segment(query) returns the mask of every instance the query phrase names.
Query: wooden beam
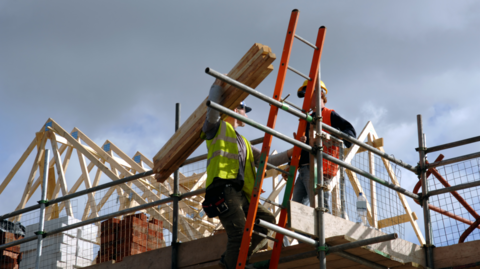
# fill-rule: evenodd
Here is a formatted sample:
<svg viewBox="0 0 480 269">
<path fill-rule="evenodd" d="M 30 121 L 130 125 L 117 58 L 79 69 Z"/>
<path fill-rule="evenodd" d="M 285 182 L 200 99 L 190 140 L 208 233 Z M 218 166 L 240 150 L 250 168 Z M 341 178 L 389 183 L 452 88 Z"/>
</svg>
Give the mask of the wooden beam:
<svg viewBox="0 0 480 269">
<path fill-rule="evenodd" d="M 45 216 L 46 220 L 49 220 L 58 218 L 59 214 L 62 211 L 57 203 L 46 208 L 46 214 Z M 65 155 L 63 163 L 63 169 L 64 173 L 66 173 L 73 149 L 72 147 L 68 147 L 68 149 Z M 60 183 L 57 179 L 52 186 L 54 186 L 54 190 L 51 198 L 48 198 L 48 200 L 55 199 L 57 198 L 60 190 Z M 55 175 L 55 169 L 54 171 L 55 163 L 55 158 L 52 158 L 51 163 L 50 161 L 50 166 L 53 170 L 52 174 L 49 171 L 49 175 Z M 66 145 L 62 145 L 59 150 L 60 154 L 61 156 L 67 147 Z M 64 204 L 63 202 L 60 204 Z"/>
<path fill-rule="evenodd" d="M 69 192 L 69 194 L 75 193 L 81 185 L 83 181 L 83 174 L 81 174 L 78 179 L 77 179 L 72 187 Z M 89 172 L 96 166 L 91 162 L 90 162 L 87 168 Z M 65 205 L 64 206 L 64 202 L 63 201 L 59 207 L 59 208 L 60 213 L 63 209 Z M 64 159 L 64 163 L 65 165 L 65 161 Z M 72 148 L 71 148 L 72 150 L 74 149 Z M 67 153 L 68 155 L 68 152 Z"/>
<path fill-rule="evenodd" d="M 370 180 L 371 199 L 372 217 L 372 227 L 378 228 L 377 209 L 377 203 L 376 186 L 376 182 L 372 180 Z M 369 170 L 370 174 L 375 175 L 375 160 L 374 155 L 373 153 L 369 151 L 368 154 L 369 166 Z M 373 137 L 371 133 L 369 133 L 368 136 L 368 142 L 372 144 L 373 146 L 374 142 Z M 383 138 L 382 140 L 382 145 L 383 143 Z"/>
<path fill-rule="evenodd" d="M 15 210 L 23 209 L 28 200 L 27 196 L 29 192 L 36 174 L 39 164 L 44 157 L 44 149 L 47 137 L 46 137 L 44 132 L 41 132 L 36 134 L 36 139 L 37 153 L 32 166 L 22 197 L 19 204 Z M 14 220 L 18 222 L 21 220 L 22 215 L 18 215 L 18 216 L 10 218 L 11 221 Z"/>
<path fill-rule="evenodd" d="M 201 129 L 206 117 L 207 107 L 205 106 L 206 98 L 183 124 L 175 134 L 171 137 L 154 157 L 154 171 L 159 174 L 159 181 L 163 182 L 176 170 L 181 166 L 191 153 L 193 153 L 204 140 L 200 137 Z M 270 47 L 259 44 L 254 44 L 241 60 L 235 66 L 227 75 L 231 78 L 255 89 L 273 69 L 272 63 L 276 57 L 271 51 Z M 249 95 L 249 94 L 224 83 L 223 84 L 225 91 L 221 104 L 226 107 L 233 109 Z"/>
<path fill-rule="evenodd" d="M 15 175 L 33 150 L 35 148 L 36 144 L 36 138 L 34 138 L 30 144 L 20 158 L 12 169 L 3 181 L 1 185 L 0 186 L 0 194 L 2 193 L 11 180 Z"/>
<path fill-rule="evenodd" d="M 384 145 L 384 143 L 383 138 L 377 138 L 379 139 L 375 139 L 372 141 L 369 140 L 369 141 L 365 143 L 376 148 L 383 147 Z M 367 151 L 366 149 L 362 148 L 360 148 L 357 152 L 357 154 L 363 152 Z"/>
<path fill-rule="evenodd" d="M 378 229 L 380 229 L 391 226 L 399 224 L 408 222 L 410 221 L 410 217 L 406 214 L 404 214 L 402 215 L 385 219 L 378 221 Z M 413 213 L 412 211 L 412 215 L 411 217 L 415 220 L 419 219 L 418 218 L 414 211 Z"/>
<path fill-rule="evenodd" d="M 57 144 L 56 137 L 52 131 L 49 131 L 48 134 L 51 141 L 51 144 L 55 162 L 57 172 L 57 176 L 63 196 L 67 195 L 68 193 L 67 183 L 66 181 L 61 159 L 60 153 L 59 153 Z M 72 217 L 74 216 L 70 202 L 71 201 L 65 201 L 67 215 Z"/>
<path fill-rule="evenodd" d="M 84 180 L 85 188 L 88 189 L 92 188 L 92 187 L 89 174 L 85 160 L 84 156 L 77 150 L 77 153 L 79 161 Z M 90 207 L 93 213 L 93 217 L 98 217 L 98 213 L 96 208 L 96 204 L 94 194 L 94 192 L 87 194 L 88 198 L 88 202 L 86 208 Z M 82 216 L 82 220 L 85 220 L 88 215 L 87 209 Z"/>
<path fill-rule="evenodd" d="M 112 180 L 118 180 L 119 178 L 89 151 L 59 125 L 54 121 L 52 119 L 52 126 L 55 131 L 56 132 L 67 139 L 69 143 L 70 143 L 103 172 L 107 176 Z M 88 144 L 101 155 L 102 159 L 113 164 L 121 171 L 123 170 L 128 173 L 125 168 L 122 167 L 111 158 L 109 158 L 108 154 L 104 151 L 79 130 L 75 128 L 78 132 L 78 136 L 85 142 Z M 148 208 L 147 212 L 154 217 L 163 221 L 164 223 L 164 227 L 171 230 L 172 224 L 169 219 L 162 216 L 158 211 L 153 208 Z M 140 204 L 146 204 L 145 200 L 141 198 L 141 196 L 128 186 L 125 184 L 121 184 L 118 186 L 128 193 L 132 192 L 134 201 L 135 200 Z M 183 241 L 188 239 L 183 233 L 179 233 L 179 240 Z M 140 189 L 148 189 L 145 187 L 140 185 Z"/>
</svg>

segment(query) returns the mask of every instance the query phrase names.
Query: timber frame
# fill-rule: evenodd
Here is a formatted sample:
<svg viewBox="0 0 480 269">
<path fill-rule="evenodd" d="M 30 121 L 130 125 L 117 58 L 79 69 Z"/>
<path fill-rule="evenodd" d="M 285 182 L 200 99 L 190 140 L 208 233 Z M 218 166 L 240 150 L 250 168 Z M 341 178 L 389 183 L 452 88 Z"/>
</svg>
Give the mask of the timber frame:
<svg viewBox="0 0 480 269">
<path fill-rule="evenodd" d="M 154 168 L 153 162 L 138 150 L 131 158 L 111 141 L 107 140 L 100 146 L 94 142 L 77 127 L 69 133 L 50 117 L 40 130 L 12 169 L 0 185 L 0 195 L 13 180 L 21 180 L 14 177 L 30 155 L 36 154 L 21 198 L 15 210 L 23 209 L 33 195 L 42 183 L 45 146 L 50 145 L 53 153 L 47 169 L 49 169 L 48 178 L 47 200 L 52 200 L 81 190 L 81 184 L 86 189 L 98 186 L 103 173 L 113 181 L 147 171 Z M 170 196 L 173 190 L 173 180 L 172 176 L 162 183 L 157 182 L 153 176 L 149 176 L 111 187 L 104 192 L 99 193 L 92 192 L 87 195 L 87 202 L 81 215 L 82 221 L 98 217 L 100 212 L 115 192 L 118 196 L 118 211 L 155 201 Z M 208 218 L 202 211 L 203 194 L 179 200 L 179 240 L 184 242 L 210 236 L 223 227 L 217 218 Z M 179 184 L 181 193 L 186 193 L 203 188 L 206 180 L 206 171 L 186 177 L 180 172 Z M 142 211 L 152 217 L 163 221 L 164 228 L 172 230 L 172 205 L 166 204 L 161 206 L 147 209 Z M 52 204 L 46 208 L 46 220 L 51 220 L 59 217 L 60 212 L 73 217 L 75 213 L 69 200 L 58 204 Z M 66 171 L 71 165 L 71 156 L 77 153 L 81 173 L 73 185 L 69 188 L 67 184 Z M 283 180 L 279 180 L 279 172 L 275 170 L 269 170 L 266 175 L 273 178 L 273 191 L 268 199 L 278 202 L 278 195 L 285 185 Z M 11 221 L 21 221 L 22 214 L 10 218 Z M 270 208 L 275 212 L 271 204 L 265 204 Z"/>
</svg>

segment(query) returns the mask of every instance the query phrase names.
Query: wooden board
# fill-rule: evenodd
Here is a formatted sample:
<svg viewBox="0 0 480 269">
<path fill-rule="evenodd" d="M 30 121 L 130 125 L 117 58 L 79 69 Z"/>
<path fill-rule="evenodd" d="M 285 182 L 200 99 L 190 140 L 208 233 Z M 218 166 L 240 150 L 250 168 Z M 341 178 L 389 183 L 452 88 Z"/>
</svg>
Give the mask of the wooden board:
<svg viewBox="0 0 480 269">
<path fill-rule="evenodd" d="M 153 158 L 154 164 L 154 170 L 157 175 L 157 181 L 163 182 L 193 153 L 204 140 L 200 138 L 201 130 L 206 117 L 207 109 L 206 103 L 207 99 L 205 99 L 186 121 L 181 126 L 178 130 L 167 142 Z M 269 47 L 256 43 L 250 49 L 227 75 L 232 78 L 252 88 L 256 88 L 268 75 L 273 69 L 272 63 L 276 58 Z M 221 104 L 226 107 L 233 109 L 248 96 L 248 94 L 229 85 L 224 85 L 225 92 Z"/>
</svg>

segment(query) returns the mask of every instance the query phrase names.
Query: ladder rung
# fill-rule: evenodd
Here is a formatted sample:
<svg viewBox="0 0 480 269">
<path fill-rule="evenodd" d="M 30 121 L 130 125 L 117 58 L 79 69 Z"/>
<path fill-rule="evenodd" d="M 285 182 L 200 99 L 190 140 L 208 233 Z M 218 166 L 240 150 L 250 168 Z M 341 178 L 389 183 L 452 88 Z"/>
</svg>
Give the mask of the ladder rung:
<svg viewBox="0 0 480 269">
<path fill-rule="evenodd" d="M 297 70 L 290 66 L 288 66 L 288 69 L 301 76 L 310 81 L 311 79 L 307 76 Z"/>
<path fill-rule="evenodd" d="M 306 111 L 301 108 L 290 102 L 286 100 L 283 100 L 283 102 L 284 102 L 299 110 L 300 111 L 304 112 Z"/>
<path fill-rule="evenodd" d="M 278 240 L 267 235 L 261 233 L 254 230 L 253 229 L 253 233 L 265 238 L 273 241 L 278 242 Z"/>
<path fill-rule="evenodd" d="M 260 197 L 261 200 L 267 203 L 269 203 L 283 209 L 285 208 L 280 204 L 274 202 L 268 199 L 267 199 Z"/>
<path fill-rule="evenodd" d="M 267 163 L 267 167 L 270 169 L 273 169 L 278 171 L 288 176 L 290 176 L 290 173 L 287 171 L 281 169 L 269 163 Z"/>
<path fill-rule="evenodd" d="M 301 41 L 308 45 L 309 46 L 316 50 L 317 49 L 318 49 L 315 45 L 311 43 L 299 36 L 295 34 L 295 38 L 296 38 Z"/>
</svg>

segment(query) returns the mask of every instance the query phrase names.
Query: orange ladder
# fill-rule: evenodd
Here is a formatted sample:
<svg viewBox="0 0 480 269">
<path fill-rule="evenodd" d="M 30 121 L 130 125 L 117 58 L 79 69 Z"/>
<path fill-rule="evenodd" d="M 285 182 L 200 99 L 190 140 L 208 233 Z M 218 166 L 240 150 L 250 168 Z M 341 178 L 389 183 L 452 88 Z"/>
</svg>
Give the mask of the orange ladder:
<svg viewBox="0 0 480 269">
<path fill-rule="evenodd" d="M 319 29 L 317 38 L 316 45 L 311 44 L 295 34 L 299 13 L 296 9 L 292 11 L 285 41 L 273 96 L 274 99 L 280 102 L 287 71 L 289 69 L 303 77 L 309 80 L 306 91 L 303 107 L 303 111 L 308 111 L 310 107 L 310 103 L 314 90 L 320 66 L 320 60 L 326 28 L 322 27 Z M 264 139 L 254 186 L 250 202 L 246 223 L 236 267 L 237 269 L 241 269 L 245 268 L 256 216 L 264 177 L 267 165 L 273 135 L 266 133 Z M 295 37 L 315 49 L 313 57 L 309 77 L 302 74 L 288 65 L 293 42 Z M 288 204 L 293 192 L 293 184 L 295 180 L 295 176 L 300 158 L 301 148 L 294 147 L 287 185 L 278 226 L 282 227 L 286 226 Z M 274 247 L 270 264 L 270 268 L 277 268 L 281 250 L 283 238 L 282 234 L 277 233 Z M 278 110 L 277 106 L 271 106 L 267 126 L 273 129 L 275 128 Z M 305 131 L 307 122 L 301 119 L 297 131 L 297 139 L 305 135 Z"/>
</svg>

